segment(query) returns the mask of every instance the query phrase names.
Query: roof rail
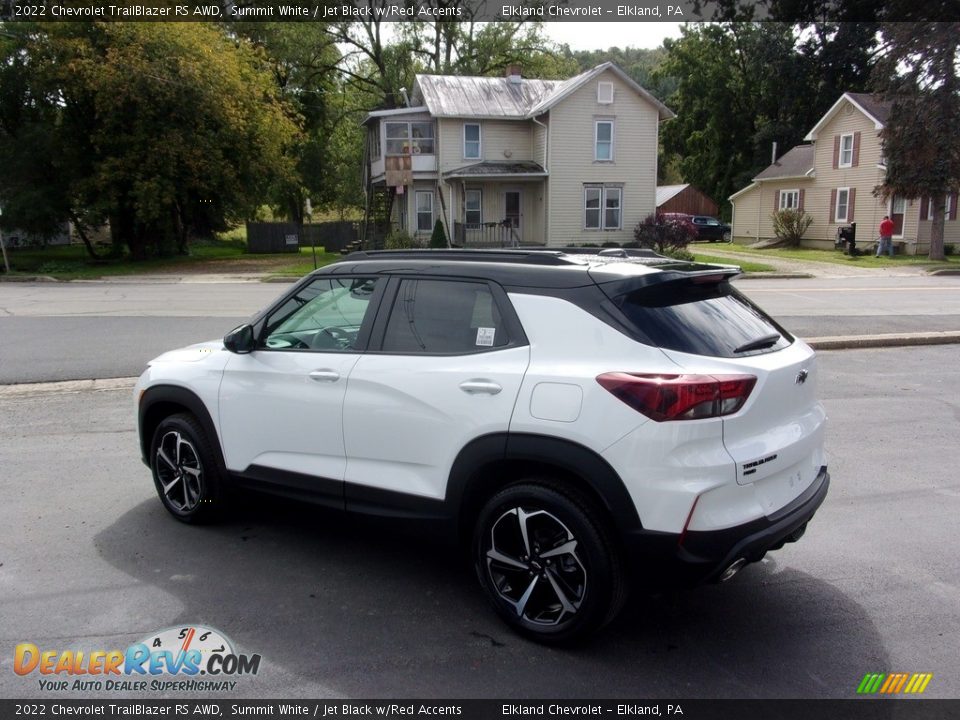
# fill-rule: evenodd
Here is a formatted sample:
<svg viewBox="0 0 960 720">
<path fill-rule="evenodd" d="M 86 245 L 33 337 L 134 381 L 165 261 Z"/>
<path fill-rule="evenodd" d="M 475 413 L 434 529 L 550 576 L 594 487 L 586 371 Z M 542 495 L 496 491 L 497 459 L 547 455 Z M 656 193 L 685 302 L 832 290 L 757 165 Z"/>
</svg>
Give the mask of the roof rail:
<svg viewBox="0 0 960 720">
<path fill-rule="evenodd" d="M 373 259 L 453 260 L 483 262 L 511 262 L 523 264 L 548 265 L 571 265 L 576 263 L 566 256 L 562 250 L 553 249 L 478 249 L 441 248 L 437 249 L 413 249 L 357 251 L 345 256 L 344 261 L 354 260 Z"/>
</svg>

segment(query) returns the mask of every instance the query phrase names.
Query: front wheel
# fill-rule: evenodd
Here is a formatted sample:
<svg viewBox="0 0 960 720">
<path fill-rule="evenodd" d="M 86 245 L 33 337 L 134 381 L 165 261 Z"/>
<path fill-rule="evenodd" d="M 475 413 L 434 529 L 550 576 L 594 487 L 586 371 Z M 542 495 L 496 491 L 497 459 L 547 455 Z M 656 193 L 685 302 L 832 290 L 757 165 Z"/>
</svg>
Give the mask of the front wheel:
<svg viewBox="0 0 960 720">
<path fill-rule="evenodd" d="M 196 523 L 212 521 L 220 513 L 224 499 L 220 474 L 210 442 L 198 421 L 190 414 L 177 414 L 166 418 L 157 426 L 152 439 L 150 461 L 157 492 L 165 508 L 177 519 L 186 523 Z"/>
<path fill-rule="evenodd" d="M 606 624 L 617 614 L 625 598 L 625 584 L 620 556 L 599 512 L 589 500 L 575 491 L 533 481 L 508 487 L 492 497 L 480 513 L 475 530 L 473 549 L 475 565 L 480 582 L 499 615 L 516 630 L 540 642 L 555 643 L 582 638 Z"/>
<path fill-rule="evenodd" d="M 732 241 L 732 235 L 731 231 L 727 231 L 722 234 L 722 241 L 726 243 L 731 243 Z"/>
</svg>

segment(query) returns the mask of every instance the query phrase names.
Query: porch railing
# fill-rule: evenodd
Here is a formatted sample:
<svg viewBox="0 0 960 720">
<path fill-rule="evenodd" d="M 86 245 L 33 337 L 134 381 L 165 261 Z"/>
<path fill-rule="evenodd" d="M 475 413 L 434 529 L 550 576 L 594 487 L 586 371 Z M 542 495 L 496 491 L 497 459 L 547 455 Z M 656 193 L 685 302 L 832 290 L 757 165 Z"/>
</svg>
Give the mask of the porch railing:
<svg viewBox="0 0 960 720">
<path fill-rule="evenodd" d="M 454 225 L 454 236 L 453 241 L 456 246 L 467 248 L 494 248 L 517 247 L 521 244 L 520 235 L 517 228 L 508 223 L 502 222 L 490 222 L 475 224 L 467 224 L 455 220 Z"/>
</svg>

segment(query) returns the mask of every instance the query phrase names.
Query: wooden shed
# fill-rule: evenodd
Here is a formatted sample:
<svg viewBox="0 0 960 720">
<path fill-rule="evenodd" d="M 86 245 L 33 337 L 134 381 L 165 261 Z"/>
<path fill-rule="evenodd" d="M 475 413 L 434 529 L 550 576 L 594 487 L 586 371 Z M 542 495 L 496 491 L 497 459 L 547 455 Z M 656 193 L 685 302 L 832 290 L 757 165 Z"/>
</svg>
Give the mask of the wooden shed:
<svg viewBox="0 0 960 720">
<path fill-rule="evenodd" d="M 689 184 L 674 185 L 658 186 L 656 190 L 656 205 L 658 211 L 666 213 L 683 213 L 693 215 L 701 215 L 716 216 L 718 212 L 718 204 L 697 188 Z"/>
</svg>

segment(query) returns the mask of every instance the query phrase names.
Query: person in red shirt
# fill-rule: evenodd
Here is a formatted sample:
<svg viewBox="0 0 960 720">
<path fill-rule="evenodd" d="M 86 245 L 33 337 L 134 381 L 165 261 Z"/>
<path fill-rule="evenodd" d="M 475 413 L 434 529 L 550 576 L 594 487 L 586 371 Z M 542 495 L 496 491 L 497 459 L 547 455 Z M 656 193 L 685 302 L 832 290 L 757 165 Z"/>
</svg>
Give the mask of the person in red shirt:
<svg viewBox="0 0 960 720">
<path fill-rule="evenodd" d="M 879 227 L 879 243 L 877 248 L 876 257 L 880 257 L 886 250 L 891 258 L 894 256 L 894 249 L 892 241 L 892 237 L 894 230 L 894 223 L 890 220 L 889 216 L 884 216 Z"/>
</svg>

